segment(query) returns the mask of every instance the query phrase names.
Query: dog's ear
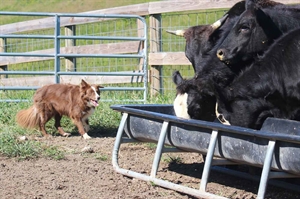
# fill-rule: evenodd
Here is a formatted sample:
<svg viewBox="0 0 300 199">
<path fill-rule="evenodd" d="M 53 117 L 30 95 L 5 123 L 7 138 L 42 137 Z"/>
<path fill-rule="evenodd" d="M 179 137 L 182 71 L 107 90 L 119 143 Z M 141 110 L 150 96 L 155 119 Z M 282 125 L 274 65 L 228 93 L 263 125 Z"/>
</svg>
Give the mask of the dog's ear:
<svg viewBox="0 0 300 199">
<path fill-rule="evenodd" d="M 90 86 L 87 82 L 82 79 L 81 83 L 80 84 L 80 88 L 81 90 L 85 90 Z"/>
<path fill-rule="evenodd" d="M 96 85 L 97 89 L 104 88 L 104 87 L 100 85 Z"/>
</svg>

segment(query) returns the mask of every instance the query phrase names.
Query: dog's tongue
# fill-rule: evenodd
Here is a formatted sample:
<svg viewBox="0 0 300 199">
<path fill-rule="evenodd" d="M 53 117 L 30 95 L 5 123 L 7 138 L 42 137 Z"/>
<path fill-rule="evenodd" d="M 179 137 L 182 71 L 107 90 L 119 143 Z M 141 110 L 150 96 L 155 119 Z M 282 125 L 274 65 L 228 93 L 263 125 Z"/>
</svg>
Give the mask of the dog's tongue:
<svg viewBox="0 0 300 199">
<path fill-rule="evenodd" d="M 94 106 L 97 107 L 99 105 L 97 101 L 93 100 L 91 100 Z"/>
</svg>

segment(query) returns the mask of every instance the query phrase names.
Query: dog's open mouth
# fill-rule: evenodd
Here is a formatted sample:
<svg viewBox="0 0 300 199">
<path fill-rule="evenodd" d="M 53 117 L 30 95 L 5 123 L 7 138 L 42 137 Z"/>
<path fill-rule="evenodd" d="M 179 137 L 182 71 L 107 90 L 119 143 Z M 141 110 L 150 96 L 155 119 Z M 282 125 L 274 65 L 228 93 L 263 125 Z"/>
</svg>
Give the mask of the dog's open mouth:
<svg viewBox="0 0 300 199">
<path fill-rule="evenodd" d="M 96 100 L 90 99 L 90 103 L 95 107 L 97 107 L 99 105 L 98 100 Z"/>
</svg>

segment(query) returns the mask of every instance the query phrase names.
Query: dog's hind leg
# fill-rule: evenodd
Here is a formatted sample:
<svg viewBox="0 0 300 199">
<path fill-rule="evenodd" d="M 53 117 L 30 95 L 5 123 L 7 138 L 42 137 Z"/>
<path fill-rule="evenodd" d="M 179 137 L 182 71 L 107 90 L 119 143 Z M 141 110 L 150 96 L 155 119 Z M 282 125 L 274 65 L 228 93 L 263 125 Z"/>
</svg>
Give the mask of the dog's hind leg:
<svg viewBox="0 0 300 199">
<path fill-rule="evenodd" d="M 61 126 L 60 121 L 62 117 L 62 116 L 57 113 L 57 115 L 56 113 L 54 117 L 55 119 L 55 126 L 56 128 L 62 136 L 67 137 L 71 135 L 70 133 L 66 133 Z"/>
<path fill-rule="evenodd" d="M 39 117 L 40 115 L 40 120 L 39 127 L 42 132 L 42 133 L 45 137 L 49 137 L 50 135 L 46 132 L 45 128 L 45 124 L 52 118 L 48 116 L 50 115 L 45 114 L 44 112 L 40 112 Z"/>
</svg>

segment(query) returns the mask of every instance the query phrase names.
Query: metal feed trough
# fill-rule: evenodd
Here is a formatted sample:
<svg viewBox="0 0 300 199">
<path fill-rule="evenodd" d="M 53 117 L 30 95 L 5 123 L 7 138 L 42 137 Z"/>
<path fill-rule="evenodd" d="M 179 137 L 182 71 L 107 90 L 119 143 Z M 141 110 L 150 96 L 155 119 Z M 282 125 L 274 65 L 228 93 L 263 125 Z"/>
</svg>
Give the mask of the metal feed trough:
<svg viewBox="0 0 300 199">
<path fill-rule="evenodd" d="M 117 134 L 113 151 L 112 163 L 115 170 L 119 173 L 146 181 L 150 181 L 160 186 L 180 192 L 203 198 L 225 198 L 206 191 L 210 170 L 224 171 L 230 174 L 238 175 L 240 172 L 231 171 L 215 165 L 244 164 L 262 168 L 257 198 L 264 198 L 268 182 L 273 182 L 276 186 L 276 180 L 268 180 L 276 178 L 300 178 L 300 122 L 272 118 L 268 118 L 265 122 L 261 130 L 255 130 L 233 126 L 228 126 L 215 122 L 209 122 L 190 119 L 192 120 L 181 119 L 173 115 L 173 105 L 147 105 L 117 105 L 111 106 L 112 109 L 123 113 L 123 114 Z M 191 188 L 173 183 L 156 177 L 157 171 L 162 153 L 167 152 L 196 152 L 206 155 L 200 186 L 200 189 Z M 121 168 L 118 164 L 118 155 L 121 143 L 127 143 L 129 142 L 152 142 L 157 143 L 157 146 L 150 175 L 139 173 L 134 171 Z M 285 188 L 290 188 L 298 191 L 300 187 L 296 185 L 277 180 L 278 184 Z M 246 172 L 239 176 L 247 176 Z M 165 145 L 174 147 L 165 147 Z"/>
</svg>

